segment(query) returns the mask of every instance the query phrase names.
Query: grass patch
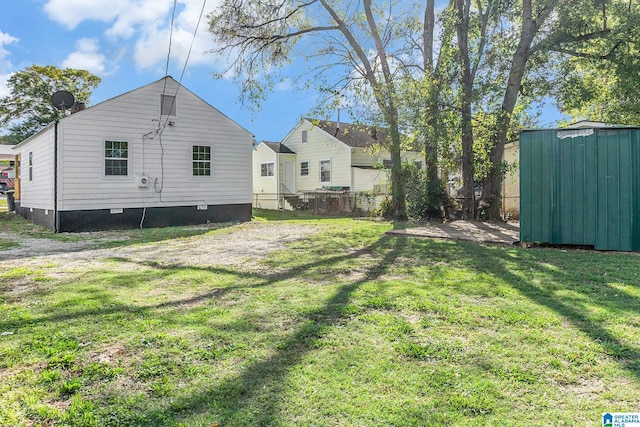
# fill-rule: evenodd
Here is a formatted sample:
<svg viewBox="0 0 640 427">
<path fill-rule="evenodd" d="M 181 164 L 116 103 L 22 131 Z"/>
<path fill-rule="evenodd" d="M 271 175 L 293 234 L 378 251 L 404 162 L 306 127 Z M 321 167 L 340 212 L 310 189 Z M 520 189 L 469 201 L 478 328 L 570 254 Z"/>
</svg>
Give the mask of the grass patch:
<svg viewBox="0 0 640 427">
<path fill-rule="evenodd" d="M 636 411 L 640 381 L 640 278 L 640 258 L 635 254 L 494 247 L 440 240 L 395 238 L 383 235 L 394 224 L 378 221 L 315 217 L 258 211 L 253 214 L 260 222 L 287 221 L 321 227 L 312 237 L 290 243 L 286 250 L 274 252 L 255 269 L 144 264 L 132 269 L 114 259 L 83 271 L 70 271 L 45 283 L 32 279 L 44 273 L 38 268 L 7 265 L 0 279 L 0 332 L 11 332 L 0 336 L 0 425 L 183 425 L 187 426 L 236 425 L 400 425 L 597 425 L 603 411 Z M 132 231 L 126 236 L 137 242 L 177 239 L 196 233 L 234 233 L 235 225 L 220 228 L 181 228 Z M 29 279 L 29 288 L 16 297 L 14 288 Z M 17 237 L 31 232 L 20 225 L 13 229 Z"/>
</svg>

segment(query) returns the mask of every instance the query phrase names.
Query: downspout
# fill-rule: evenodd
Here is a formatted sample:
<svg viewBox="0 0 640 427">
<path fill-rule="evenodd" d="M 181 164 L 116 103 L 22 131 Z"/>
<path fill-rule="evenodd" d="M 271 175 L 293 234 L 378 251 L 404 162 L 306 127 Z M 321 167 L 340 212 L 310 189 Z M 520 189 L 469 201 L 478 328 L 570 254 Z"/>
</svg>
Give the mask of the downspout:
<svg viewBox="0 0 640 427">
<path fill-rule="evenodd" d="M 58 127 L 59 121 L 56 120 L 54 130 L 54 170 L 53 177 L 54 181 L 53 185 L 54 189 L 54 232 L 59 234 L 59 223 L 58 200 Z"/>
</svg>

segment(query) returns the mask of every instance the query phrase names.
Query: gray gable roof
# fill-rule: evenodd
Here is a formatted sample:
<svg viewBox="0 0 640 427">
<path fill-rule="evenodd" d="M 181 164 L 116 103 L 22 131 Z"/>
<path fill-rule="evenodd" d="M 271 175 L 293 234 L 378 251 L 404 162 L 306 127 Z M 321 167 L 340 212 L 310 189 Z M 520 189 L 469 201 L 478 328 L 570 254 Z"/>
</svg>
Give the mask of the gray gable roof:
<svg viewBox="0 0 640 427">
<path fill-rule="evenodd" d="M 277 142 L 275 142 L 263 141 L 263 143 L 273 151 L 276 153 L 287 154 L 295 154 L 295 152 L 294 152 L 285 145 L 281 143 Z"/>
<path fill-rule="evenodd" d="M 337 123 L 339 122 L 311 119 L 307 119 L 313 124 L 324 131 L 330 134 L 345 144 L 351 147 L 362 148 L 366 148 L 378 144 L 386 144 L 387 140 L 387 129 L 359 124 Z"/>
</svg>

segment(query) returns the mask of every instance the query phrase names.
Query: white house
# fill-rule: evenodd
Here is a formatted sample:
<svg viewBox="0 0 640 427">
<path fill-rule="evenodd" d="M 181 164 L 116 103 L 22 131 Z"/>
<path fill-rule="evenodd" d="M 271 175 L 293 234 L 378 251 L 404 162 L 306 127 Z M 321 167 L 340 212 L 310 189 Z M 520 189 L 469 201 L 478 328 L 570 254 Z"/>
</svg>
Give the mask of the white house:
<svg viewBox="0 0 640 427">
<path fill-rule="evenodd" d="M 386 131 L 375 127 L 309 119 L 302 119 L 287 135 L 280 143 L 262 142 L 253 151 L 254 206 L 269 209 L 292 209 L 298 207 L 299 199 L 290 196 L 316 192 L 320 190 L 347 191 L 353 193 L 369 192 L 386 193 L 391 160 L 389 152 L 381 148 L 385 145 Z M 421 153 L 408 151 L 402 153 L 403 161 L 411 161 L 423 167 Z"/>
<path fill-rule="evenodd" d="M 253 135 L 170 77 L 155 82 L 65 117 L 14 147 L 13 151 L 19 158 L 18 176 L 15 195 L 18 214 L 58 232 L 177 225 L 236 220 L 247 221 L 251 218 L 252 185 L 251 158 Z"/>
<path fill-rule="evenodd" d="M 295 176 L 296 154 L 283 144 L 276 142 L 271 142 L 263 141 L 254 148 L 253 155 L 253 187 L 254 199 L 253 203 L 254 207 L 266 209 L 277 209 L 283 206 L 284 199 L 282 197 L 286 194 L 295 194 Z"/>
</svg>

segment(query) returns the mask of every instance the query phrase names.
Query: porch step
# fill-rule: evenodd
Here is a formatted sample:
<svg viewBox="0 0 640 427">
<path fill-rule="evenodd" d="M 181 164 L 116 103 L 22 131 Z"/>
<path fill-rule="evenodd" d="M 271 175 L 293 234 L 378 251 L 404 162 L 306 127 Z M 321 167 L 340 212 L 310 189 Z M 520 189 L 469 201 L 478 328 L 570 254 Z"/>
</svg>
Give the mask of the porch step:
<svg viewBox="0 0 640 427">
<path fill-rule="evenodd" d="M 301 197 L 297 195 L 292 194 L 290 195 L 285 195 L 284 198 L 287 203 L 295 210 L 301 210 L 308 209 L 308 208 L 307 204 L 303 201 Z"/>
</svg>

